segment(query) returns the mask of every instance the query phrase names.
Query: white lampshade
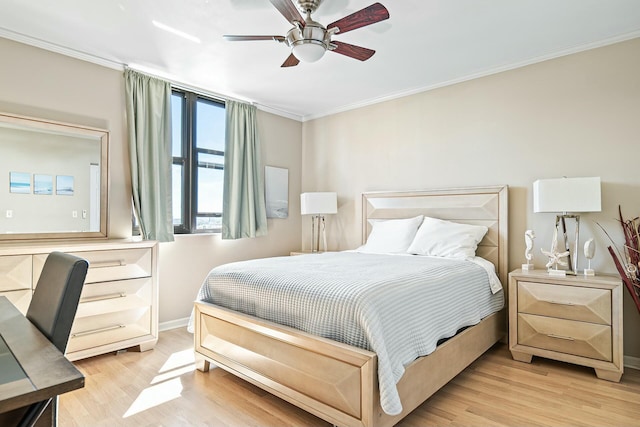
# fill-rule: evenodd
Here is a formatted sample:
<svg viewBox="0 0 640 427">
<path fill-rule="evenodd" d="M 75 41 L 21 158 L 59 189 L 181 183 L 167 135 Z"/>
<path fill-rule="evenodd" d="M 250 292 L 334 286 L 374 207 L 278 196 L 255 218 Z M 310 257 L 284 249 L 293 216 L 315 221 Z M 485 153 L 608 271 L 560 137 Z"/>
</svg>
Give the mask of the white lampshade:
<svg viewBox="0 0 640 427">
<path fill-rule="evenodd" d="M 565 213 L 590 212 L 597 212 L 601 211 L 601 181 L 600 177 L 582 177 L 576 178 L 541 179 L 533 182 L 533 196 L 534 212 L 561 212 Z"/>
<path fill-rule="evenodd" d="M 308 215 L 337 214 L 337 193 L 333 192 L 310 192 L 308 193 L 302 193 L 300 197 L 301 199 L 301 215 Z"/>
</svg>

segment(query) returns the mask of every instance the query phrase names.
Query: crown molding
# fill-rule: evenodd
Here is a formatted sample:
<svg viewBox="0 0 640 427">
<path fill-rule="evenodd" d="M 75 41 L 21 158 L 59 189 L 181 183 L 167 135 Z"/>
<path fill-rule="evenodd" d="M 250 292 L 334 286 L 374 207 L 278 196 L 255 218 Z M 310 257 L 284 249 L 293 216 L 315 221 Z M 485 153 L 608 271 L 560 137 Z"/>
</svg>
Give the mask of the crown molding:
<svg viewBox="0 0 640 427">
<path fill-rule="evenodd" d="M 546 54 L 503 66 L 492 68 L 447 81 L 435 84 L 398 92 L 352 104 L 321 113 L 303 116 L 302 120 L 303 122 L 380 103 L 425 92 L 475 79 L 492 75 L 561 57 L 614 44 L 640 37 L 640 31 L 635 31 L 595 42 L 578 45 L 559 51 L 550 52 Z"/>
</svg>

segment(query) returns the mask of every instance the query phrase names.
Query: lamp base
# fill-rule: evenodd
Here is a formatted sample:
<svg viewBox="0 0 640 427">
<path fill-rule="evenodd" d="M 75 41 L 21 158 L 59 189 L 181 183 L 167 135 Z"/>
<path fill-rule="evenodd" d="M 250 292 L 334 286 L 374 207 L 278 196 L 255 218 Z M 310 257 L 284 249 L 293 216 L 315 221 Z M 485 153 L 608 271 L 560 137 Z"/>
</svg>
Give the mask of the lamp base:
<svg viewBox="0 0 640 427">
<path fill-rule="evenodd" d="M 595 276 L 595 271 L 592 269 L 584 269 L 584 275 L 587 276 Z"/>
<path fill-rule="evenodd" d="M 312 245 L 311 252 L 316 253 L 321 252 L 320 248 L 321 248 L 320 240 L 321 236 L 323 237 L 324 249 L 326 252 L 326 240 L 325 221 L 324 216 L 320 215 L 313 215 L 312 218 Z"/>
<path fill-rule="evenodd" d="M 535 268 L 533 264 L 528 263 L 526 264 L 522 264 L 521 268 L 523 271 L 527 271 L 534 270 Z"/>
</svg>

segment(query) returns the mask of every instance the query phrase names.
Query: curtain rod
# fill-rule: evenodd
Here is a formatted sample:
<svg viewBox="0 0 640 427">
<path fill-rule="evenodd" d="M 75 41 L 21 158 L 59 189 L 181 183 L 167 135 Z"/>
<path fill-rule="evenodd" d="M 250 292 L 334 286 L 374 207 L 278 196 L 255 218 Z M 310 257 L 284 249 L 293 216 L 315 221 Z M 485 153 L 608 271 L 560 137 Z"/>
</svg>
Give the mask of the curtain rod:
<svg viewBox="0 0 640 427">
<path fill-rule="evenodd" d="M 250 105 L 256 105 L 253 101 L 241 99 L 219 94 L 208 90 L 179 81 L 167 75 L 163 75 L 156 72 L 152 71 L 147 68 L 134 65 L 126 65 L 125 63 L 124 67 L 150 76 L 156 78 L 168 81 L 174 88 L 198 93 L 219 101 L 233 101 L 252 104 Z"/>
</svg>

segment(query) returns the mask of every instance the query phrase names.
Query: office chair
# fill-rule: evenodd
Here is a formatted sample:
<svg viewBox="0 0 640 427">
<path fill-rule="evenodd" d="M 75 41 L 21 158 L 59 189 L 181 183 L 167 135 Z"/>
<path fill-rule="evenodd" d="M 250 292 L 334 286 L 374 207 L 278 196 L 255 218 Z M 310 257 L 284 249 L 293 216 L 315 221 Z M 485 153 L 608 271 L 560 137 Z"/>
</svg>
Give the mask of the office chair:
<svg viewBox="0 0 640 427">
<path fill-rule="evenodd" d="M 65 352 L 88 268 L 88 262 L 81 258 L 61 252 L 53 252 L 48 255 L 28 309 L 26 317 L 63 353 Z M 53 399 L 49 399 L 31 405 L 17 426 L 21 427 L 33 426 Z"/>
</svg>

